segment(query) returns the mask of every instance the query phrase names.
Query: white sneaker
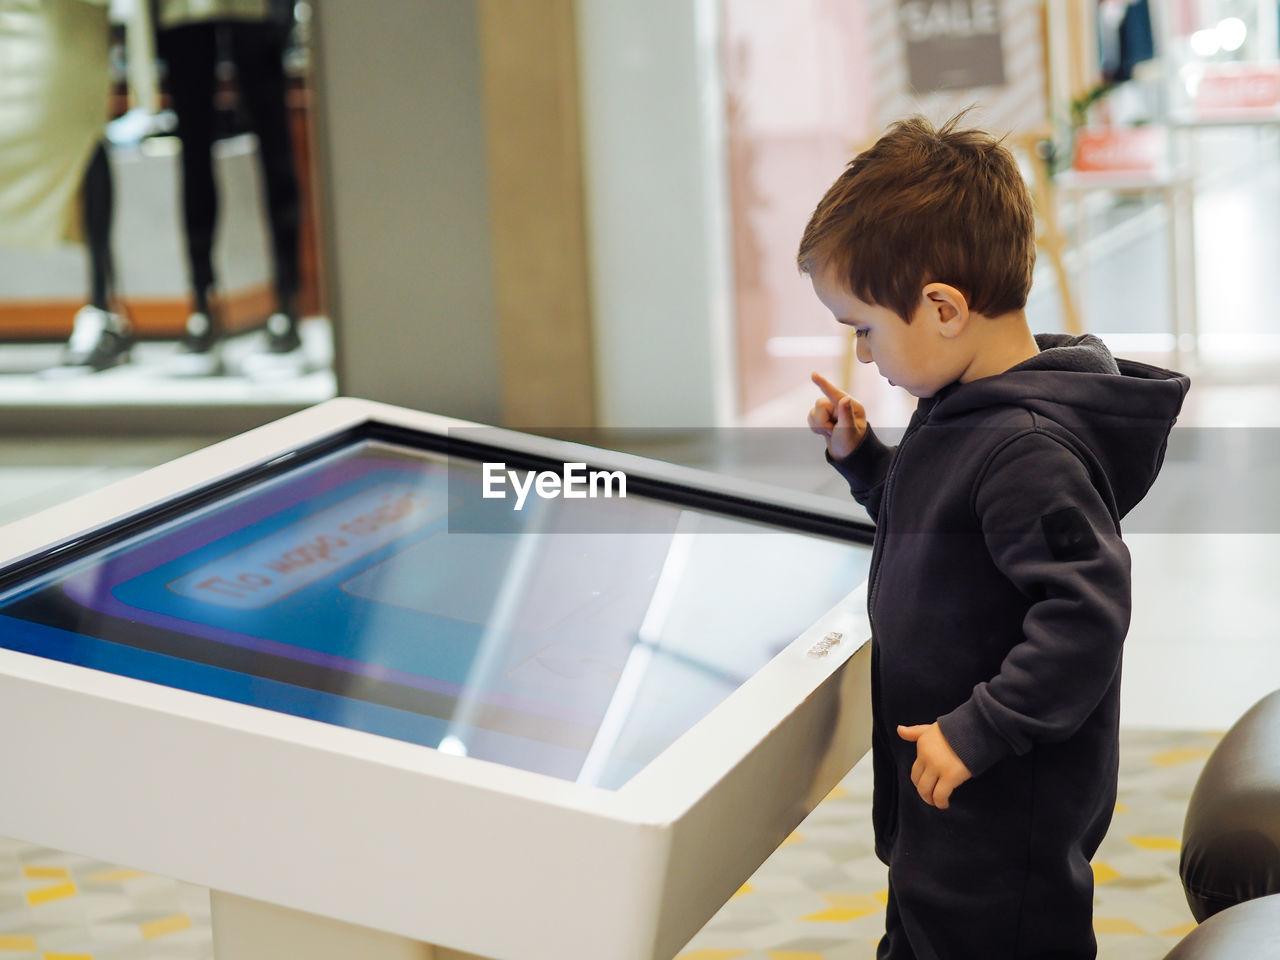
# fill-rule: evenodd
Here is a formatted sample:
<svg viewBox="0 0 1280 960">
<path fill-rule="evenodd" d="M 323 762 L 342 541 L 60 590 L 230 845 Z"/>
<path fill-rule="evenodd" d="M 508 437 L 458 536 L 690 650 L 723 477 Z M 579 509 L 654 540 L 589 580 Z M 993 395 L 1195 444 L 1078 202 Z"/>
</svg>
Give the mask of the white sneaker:
<svg viewBox="0 0 1280 960">
<path fill-rule="evenodd" d="M 295 323 L 282 313 L 275 313 L 267 319 L 265 335 L 265 352 L 254 353 L 244 359 L 242 369 L 244 376 L 255 381 L 280 380 L 300 376 L 310 370 L 311 366 Z"/>
<path fill-rule="evenodd" d="M 169 374 L 176 377 L 192 377 L 217 375 L 223 372 L 220 344 L 211 318 L 203 312 L 195 312 L 188 317 L 184 334 L 179 342 L 177 354 L 171 358 L 167 368 Z"/>
<path fill-rule="evenodd" d="M 121 315 L 87 304 L 77 312 L 74 320 L 73 331 L 64 350 L 64 354 L 59 366 L 41 372 L 43 376 L 56 378 L 96 373 L 130 361 L 133 338 L 129 332 L 127 320 Z"/>
</svg>

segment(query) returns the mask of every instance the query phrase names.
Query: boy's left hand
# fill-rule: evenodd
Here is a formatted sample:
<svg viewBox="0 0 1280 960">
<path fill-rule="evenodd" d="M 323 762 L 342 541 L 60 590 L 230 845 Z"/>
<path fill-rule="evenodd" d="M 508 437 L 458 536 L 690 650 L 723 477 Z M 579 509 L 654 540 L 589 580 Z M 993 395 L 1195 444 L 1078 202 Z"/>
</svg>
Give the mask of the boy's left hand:
<svg viewBox="0 0 1280 960">
<path fill-rule="evenodd" d="M 905 726 L 899 725 L 896 730 L 903 739 L 917 744 L 917 757 L 911 772 L 911 779 L 924 802 L 939 809 L 948 809 L 950 796 L 954 789 L 972 777 L 971 772 L 950 746 L 938 725 L 936 722 L 925 725 Z"/>
</svg>

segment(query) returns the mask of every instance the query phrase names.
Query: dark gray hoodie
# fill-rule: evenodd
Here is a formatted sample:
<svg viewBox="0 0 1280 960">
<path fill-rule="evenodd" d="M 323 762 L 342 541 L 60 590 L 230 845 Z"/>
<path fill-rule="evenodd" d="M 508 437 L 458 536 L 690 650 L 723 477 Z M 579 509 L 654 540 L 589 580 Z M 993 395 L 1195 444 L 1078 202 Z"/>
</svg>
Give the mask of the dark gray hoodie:
<svg viewBox="0 0 1280 960">
<path fill-rule="evenodd" d="M 1050 873 L 1061 859 L 1071 860 L 1071 882 L 1080 881 L 1109 821 L 1115 798 L 1120 662 L 1130 611 L 1130 557 L 1120 537 L 1120 519 L 1145 495 L 1160 469 L 1169 433 L 1190 383 L 1183 375 L 1139 363 L 1116 361 L 1098 338 L 1039 335 L 1040 354 L 999 375 L 945 388 L 920 402 L 898 447 L 887 447 L 870 431 L 849 458 L 834 464 L 878 525 L 867 597 L 873 632 L 877 852 L 894 868 L 894 841 L 910 820 L 929 830 L 930 816 L 946 818 L 951 837 L 981 836 L 986 860 L 999 861 L 1003 820 L 1022 824 L 1006 853 L 1012 861 L 1039 850 Z M 923 805 L 908 780 L 916 746 L 897 737 L 895 727 L 935 722 L 975 777 L 954 792 L 951 811 L 936 811 Z"/>
</svg>

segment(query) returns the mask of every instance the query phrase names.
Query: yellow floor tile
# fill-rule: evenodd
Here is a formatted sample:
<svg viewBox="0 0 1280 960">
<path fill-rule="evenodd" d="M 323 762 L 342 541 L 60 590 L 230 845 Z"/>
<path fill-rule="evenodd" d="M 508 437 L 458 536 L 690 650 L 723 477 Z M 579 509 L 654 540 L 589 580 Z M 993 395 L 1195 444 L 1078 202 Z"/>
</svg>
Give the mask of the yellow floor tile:
<svg viewBox="0 0 1280 960">
<path fill-rule="evenodd" d="M 150 921 L 140 925 L 142 934 L 145 939 L 154 939 L 158 937 L 188 929 L 191 927 L 191 919 L 185 914 L 178 914 Z"/>
<path fill-rule="evenodd" d="M 122 883 L 129 880 L 147 876 L 145 872 L 129 869 L 115 869 L 95 874 L 87 878 L 90 882 L 101 883 Z"/>
<path fill-rule="evenodd" d="M 709 948 L 695 950 L 678 955 L 676 960 L 732 960 L 743 955 L 749 951 Z"/>
<path fill-rule="evenodd" d="M 1160 932 L 1161 936 L 1179 937 L 1180 938 L 1185 936 L 1192 932 L 1199 925 L 1194 921 L 1192 921 Z"/>
<path fill-rule="evenodd" d="M 772 960 L 827 960 L 821 953 L 809 951 L 766 951 L 766 955 Z"/>
<path fill-rule="evenodd" d="M 1094 917 L 1094 931 L 1099 934 L 1116 934 L 1143 935 L 1145 931 L 1132 922 L 1124 918 L 1114 917 Z"/>
<path fill-rule="evenodd" d="M 1130 836 L 1125 838 L 1132 844 L 1140 849 L 1156 851 L 1170 851 L 1175 852 L 1180 850 L 1180 840 L 1174 837 L 1164 836 Z"/>
<path fill-rule="evenodd" d="M 805 838 L 804 836 L 798 832 L 792 832 L 783 842 L 780 847 L 786 847 L 798 843 L 804 842 Z"/>
<path fill-rule="evenodd" d="M 744 883 L 732 896 L 730 899 L 738 898 L 739 897 L 749 895 L 755 892 L 755 888 L 749 883 Z"/>
<path fill-rule="evenodd" d="M 36 906 L 53 901 L 77 895 L 77 889 L 74 883 L 66 882 L 35 890 L 26 892 L 26 899 L 29 906 Z"/>
<path fill-rule="evenodd" d="M 34 952 L 36 949 L 36 942 L 34 938 L 28 936 L 0 935 L 0 952 Z"/>
<path fill-rule="evenodd" d="M 1094 876 L 1095 885 L 1102 885 L 1111 882 L 1119 877 L 1120 873 L 1108 864 L 1102 861 L 1094 861 L 1092 865 Z"/>
<path fill-rule="evenodd" d="M 1151 761 L 1161 767 L 1167 767 L 1202 759 L 1208 757 L 1211 752 L 1210 748 L 1175 748 L 1150 756 Z"/>
<path fill-rule="evenodd" d="M 879 908 L 856 908 L 834 907 L 829 909 L 801 917 L 800 919 L 805 922 L 832 923 L 844 923 L 874 913 Z"/>
<path fill-rule="evenodd" d="M 827 901 L 832 907 L 856 910 L 863 910 L 867 912 L 875 912 L 883 908 L 887 902 L 887 891 L 885 902 L 881 902 L 877 895 L 869 894 L 823 894 L 823 899 Z"/>
<path fill-rule="evenodd" d="M 33 879 L 69 879 L 70 874 L 67 868 L 61 867 L 37 866 L 24 866 L 22 872 L 25 877 Z"/>
</svg>

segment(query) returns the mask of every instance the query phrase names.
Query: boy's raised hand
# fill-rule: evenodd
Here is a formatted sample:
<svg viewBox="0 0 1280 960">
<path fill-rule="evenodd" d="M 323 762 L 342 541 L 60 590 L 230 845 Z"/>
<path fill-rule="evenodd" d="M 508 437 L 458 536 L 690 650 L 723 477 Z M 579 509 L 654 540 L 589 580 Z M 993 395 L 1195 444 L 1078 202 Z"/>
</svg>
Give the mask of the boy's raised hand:
<svg viewBox="0 0 1280 960">
<path fill-rule="evenodd" d="M 816 401 L 808 416 L 810 430 L 827 438 L 827 447 L 832 460 L 840 460 L 852 453 L 865 435 L 867 424 L 864 407 L 817 372 L 811 374 L 812 380 L 825 395 Z"/>
<path fill-rule="evenodd" d="M 911 780 L 924 802 L 941 810 L 949 807 L 949 798 L 954 789 L 972 777 L 970 770 L 950 746 L 938 724 L 934 722 L 926 725 L 905 726 L 899 725 L 896 730 L 901 738 L 917 744 L 917 757 L 911 771 Z"/>
</svg>

